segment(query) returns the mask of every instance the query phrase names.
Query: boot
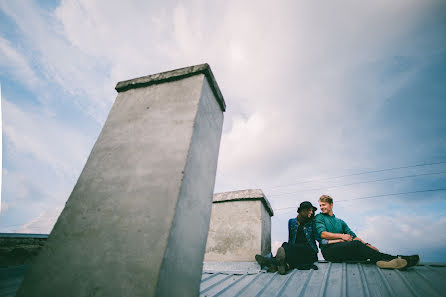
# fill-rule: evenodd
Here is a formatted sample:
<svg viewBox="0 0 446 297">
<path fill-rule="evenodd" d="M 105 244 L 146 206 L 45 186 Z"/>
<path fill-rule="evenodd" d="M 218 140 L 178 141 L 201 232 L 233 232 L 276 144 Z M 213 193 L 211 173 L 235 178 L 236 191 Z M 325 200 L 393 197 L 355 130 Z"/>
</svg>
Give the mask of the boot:
<svg viewBox="0 0 446 297">
<path fill-rule="evenodd" d="M 275 265 L 275 260 L 271 253 L 269 253 L 265 255 L 258 255 L 260 254 L 255 255 L 255 258 L 257 262 L 261 267 L 262 268 L 266 267 L 269 268 Z"/>
<path fill-rule="evenodd" d="M 267 272 L 272 273 L 274 273 L 278 271 L 278 268 L 276 264 L 272 264 L 267 270 Z"/>
<path fill-rule="evenodd" d="M 408 264 L 407 264 L 406 268 L 414 266 L 418 264 L 420 260 L 420 259 L 419 255 L 415 255 L 407 256 L 398 255 L 398 257 L 399 257 L 406 260 Z"/>
</svg>

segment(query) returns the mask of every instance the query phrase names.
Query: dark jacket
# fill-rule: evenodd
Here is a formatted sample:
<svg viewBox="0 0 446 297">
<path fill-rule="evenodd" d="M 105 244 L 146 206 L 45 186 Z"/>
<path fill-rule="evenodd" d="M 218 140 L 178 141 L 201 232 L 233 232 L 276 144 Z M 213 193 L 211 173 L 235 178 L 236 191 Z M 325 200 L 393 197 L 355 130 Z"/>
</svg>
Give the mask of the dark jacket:
<svg viewBox="0 0 446 297">
<path fill-rule="evenodd" d="M 305 236 L 307 239 L 308 243 L 313 249 L 316 253 L 318 252 L 318 248 L 316 244 L 316 240 L 322 244 L 327 244 L 329 240 L 323 239 L 322 240 L 316 230 L 315 222 L 316 221 L 312 220 L 308 222 L 303 226 Z M 290 244 L 294 244 L 296 239 L 297 234 L 298 226 L 297 218 L 293 218 L 288 220 L 288 228 L 289 234 L 288 243 Z"/>
</svg>

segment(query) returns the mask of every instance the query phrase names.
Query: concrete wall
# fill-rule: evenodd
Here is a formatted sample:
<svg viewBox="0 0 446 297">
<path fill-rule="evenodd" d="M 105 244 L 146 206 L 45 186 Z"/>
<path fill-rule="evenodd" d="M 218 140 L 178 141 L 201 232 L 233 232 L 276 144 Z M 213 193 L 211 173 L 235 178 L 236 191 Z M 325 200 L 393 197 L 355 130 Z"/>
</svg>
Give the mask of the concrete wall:
<svg viewBox="0 0 446 297">
<path fill-rule="evenodd" d="M 251 196 L 243 197 L 244 191 L 237 191 L 235 196 L 223 201 L 216 201 L 215 194 L 212 209 L 211 220 L 206 248 L 205 261 L 245 262 L 255 261 L 255 254 L 265 254 L 271 251 L 271 219 L 272 211 L 269 207 L 265 207 L 265 198 L 253 199 Z"/>
<path fill-rule="evenodd" d="M 208 229 L 223 117 L 222 108 L 224 104 L 216 91 L 216 85 L 208 65 L 200 65 L 120 83 L 117 87 L 119 93 L 83 170 L 46 244 L 27 273 L 17 296 L 77 296 L 198 296 L 204 251 Z"/>
</svg>

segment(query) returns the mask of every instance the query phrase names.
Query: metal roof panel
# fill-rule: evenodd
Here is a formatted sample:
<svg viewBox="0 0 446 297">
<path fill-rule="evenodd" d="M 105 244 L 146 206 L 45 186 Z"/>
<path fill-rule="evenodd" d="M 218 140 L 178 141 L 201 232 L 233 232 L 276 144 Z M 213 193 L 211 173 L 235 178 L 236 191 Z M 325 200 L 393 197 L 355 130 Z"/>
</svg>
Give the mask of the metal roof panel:
<svg viewBox="0 0 446 297">
<path fill-rule="evenodd" d="M 372 264 L 352 263 L 339 263 L 321 262 L 317 264 L 320 270 L 293 270 L 284 275 L 261 272 L 256 274 L 209 273 L 204 271 L 201 285 L 200 296 L 293 296 L 303 297 L 308 296 L 330 297 L 353 296 L 363 297 L 410 296 L 443 296 L 446 291 L 446 265 L 426 264 L 419 265 L 402 271 L 398 270 L 383 270 Z"/>
<path fill-rule="evenodd" d="M 269 296 L 286 297 L 290 296 L 309 297 L 341 297 L 354 296 L 362 297 L 419 296 L 440 297 L 446 295 L 446 264 L 435 263 L 423 264 L 404 270 L 383 270 L 372 264 L 317 262 L 318 270 L 291 270 L 285 275 L 261 272 L 254 274 L 241 273 L 203 272 L 202 276 L 199 296 L 217 296 L 223 297 L 244 296 Z M 14 296 L 24 278 L 25 273 L 29 265 L 0 268 L 0 297 L 9 297 Z"/>
</svg>

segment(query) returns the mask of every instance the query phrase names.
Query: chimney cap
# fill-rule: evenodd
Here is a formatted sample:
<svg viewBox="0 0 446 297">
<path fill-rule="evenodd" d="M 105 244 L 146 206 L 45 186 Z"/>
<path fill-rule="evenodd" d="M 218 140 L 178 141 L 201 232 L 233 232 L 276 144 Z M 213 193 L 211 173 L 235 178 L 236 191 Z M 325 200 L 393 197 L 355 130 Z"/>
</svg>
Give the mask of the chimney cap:
<svg viewBox="0 0 446 297">
<path fill-rule="evenodd" d="M 224 99 L 209 65 L 208 63 L 201 64 L 187 67 L 145 76 L 129 80 L 118 82 L 115 88 L 117 92 L 124 92 L 131 89 L 143 87 L 146 87 L 153 84 L 158 84 L 166 82 L 180 80 L 192 76 L 200 74 L 204 74 L 222 110 L 225 111 L 226 107 Z"/>
<path fill-rule="evenodd" d="M 213 203 L 220 203 L 230 201 L 256 200 L 261 200 L 269 214 L 273 217 L 274 213 L 273 210 L 268 200 L 261 189 L 247 189 L 245 190 L 241 190 L 228 192 L 218 193 L 214 194 L 213 199 Z"/>
</svg>

